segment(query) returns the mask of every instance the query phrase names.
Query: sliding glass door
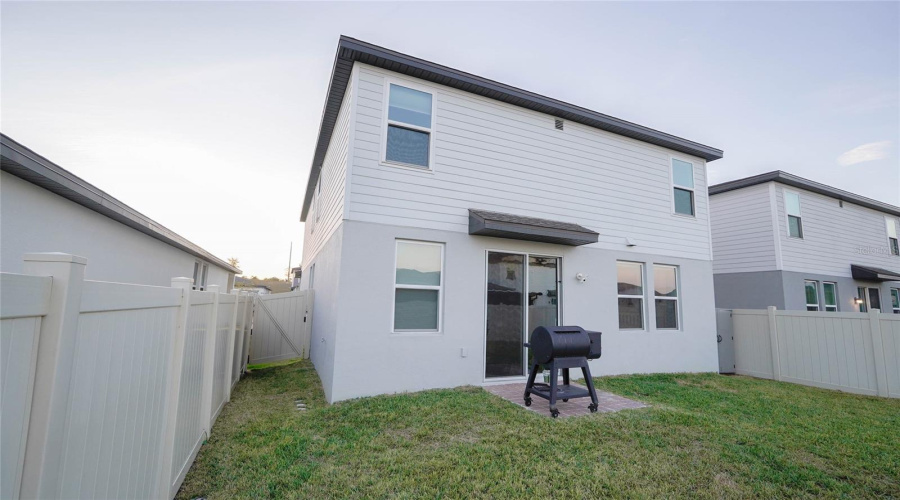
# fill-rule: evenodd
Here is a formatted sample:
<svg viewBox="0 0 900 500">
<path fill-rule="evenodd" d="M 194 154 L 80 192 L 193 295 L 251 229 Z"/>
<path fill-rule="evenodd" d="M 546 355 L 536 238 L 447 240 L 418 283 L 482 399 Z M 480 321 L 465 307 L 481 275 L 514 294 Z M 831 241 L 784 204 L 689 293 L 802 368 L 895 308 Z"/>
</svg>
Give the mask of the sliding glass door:
<svg viewBox="0 0 900 500">
<path fill-rule="evenodd" d="M 485 374 L 486 378 L 523 376 L 527 373 L 524 344 L 533 329 L 539 326 L 554 326 L 559 324 L 559 258 L 500 252 L 488 252 L 486 307 L 486 345 Z"/>
</svg>

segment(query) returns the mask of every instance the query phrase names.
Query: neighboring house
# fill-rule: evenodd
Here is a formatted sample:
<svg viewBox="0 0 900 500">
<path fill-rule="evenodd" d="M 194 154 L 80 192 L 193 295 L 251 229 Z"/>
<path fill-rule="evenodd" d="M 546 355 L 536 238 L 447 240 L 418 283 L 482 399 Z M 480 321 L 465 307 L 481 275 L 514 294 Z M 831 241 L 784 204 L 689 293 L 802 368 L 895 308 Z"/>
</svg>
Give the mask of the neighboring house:
<svg viewBox="0 0 900 500">
<path fill-rule="evenodd" d="M 0 181 L 0 271 L 20 274 L 23 269 L 23 255 L 34 252 L 63 252 L 88 258 L 85 278 L 93 280 L 163 286 L 170 286 L 172 277 L 193 277 L 197 289 L 204 290 L 210 285 L 218 285 L 223 292 L 230 290 L 238 269 L 157 223 L 92 185 L 5 135 L 0 134 L 0 147 L 2 151 L 2 171 Z"/>
<path fill-rule="evenodd" d="M 603 357 L 592 363 L 593 374 L 716 371 L 717 359 L 706 163 L 723 157 L 721 150 L 343 36 L 339 43 L 302 211 L 305 228 L 301 287 L 316 290 L 311 353 L 329 401 L 374 394 L 525 379 L 527 354 L 522 344 L 535 327 L 548 324 L 575 324 L 603 332 Z"/>
<path fill-rule="evenodd" d="M 716 303 L 716 307 L 757 309 L 769 306 L 790 310 L 859 312 L 873 308 L 900 314 L 900 249 L 898 243 L 900 208 L 799 177 L 785 172 L 775 171 L 709 187 L 712 218 Z"/>
<path fill-rule="evenodd" d="M 300 288 L 300 284 L 302 275 L 302 267 L 292 267 L 291 270 L 292 281 L 291 282 L 291 291 L 293 291 Z"/>
<path fill-rule="evenodd" d="M 265 285 L 252 284 L 243 285 L 238 288 L 239 290 L 257 294 L 264 295 L 271 294 L 272 292 L 271 288 Z"/>
</svg>

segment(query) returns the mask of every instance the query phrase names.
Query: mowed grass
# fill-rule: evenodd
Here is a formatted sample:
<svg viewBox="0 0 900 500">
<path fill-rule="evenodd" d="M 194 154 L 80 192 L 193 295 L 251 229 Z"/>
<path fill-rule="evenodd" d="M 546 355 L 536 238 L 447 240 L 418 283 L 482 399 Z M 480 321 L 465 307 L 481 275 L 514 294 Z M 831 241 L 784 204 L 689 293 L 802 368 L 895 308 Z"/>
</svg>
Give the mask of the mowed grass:
<svg viewBox="0 0 900 500">
<path fill-rule="evenodd" d="M 475 387 L 359 399 L 327 406 L 315 370 L 307 361 L 256 370 L 239 383 L 185 481 L 177 498 L 507 498 L 690 497 L 900 497 L 900 402 L 754 379 L 706 374 L 645 375 L 596 379 L 598 388 L 652 404 L 649 408 L 557 420 L 536 415 Z M 294 401 L 301 398 L 310 408 L 305 413 L 295 410 Z"/>
</svg>

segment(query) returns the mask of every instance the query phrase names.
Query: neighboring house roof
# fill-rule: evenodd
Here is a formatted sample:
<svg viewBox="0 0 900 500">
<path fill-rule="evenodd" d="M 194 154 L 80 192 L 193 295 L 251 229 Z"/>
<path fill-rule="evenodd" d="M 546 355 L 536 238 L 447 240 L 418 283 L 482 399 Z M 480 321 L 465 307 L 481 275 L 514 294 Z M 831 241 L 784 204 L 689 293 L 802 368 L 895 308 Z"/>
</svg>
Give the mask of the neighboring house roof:
<svg viewBox="0 0 900 500">
<path fill-rule="evenodd" d="M 340 36 L 317 141 L 300 221 L 305 221 L 316 182 L 326 154 L 343 98 L 350 78 L 352 67 L 356 61 L 414 77 L 582 124 L 713 161 L 723 157 L 723 150 L 701 144 L 643 126 L 481 77 L 344 36 Z"/>
<path fill-rule="evenodd" d="M 18 177 L 163 242 L 239 275 L 241 270 L 216 257 L 207 251 L 135 210 L 79 177 L 43 157 L 4 134 L 0 133 L 0 153 L 2 170 Z"/>
<path fill-rule="evenodd" d="M 813 181 L 782 171 L 774 171 L 714 185 L 707 188 L 710 196 L 769 182 L 776 182 L 813 192 L 896 216 L 900 216 L 900 207 L 892 205 Z"/>
</svg>

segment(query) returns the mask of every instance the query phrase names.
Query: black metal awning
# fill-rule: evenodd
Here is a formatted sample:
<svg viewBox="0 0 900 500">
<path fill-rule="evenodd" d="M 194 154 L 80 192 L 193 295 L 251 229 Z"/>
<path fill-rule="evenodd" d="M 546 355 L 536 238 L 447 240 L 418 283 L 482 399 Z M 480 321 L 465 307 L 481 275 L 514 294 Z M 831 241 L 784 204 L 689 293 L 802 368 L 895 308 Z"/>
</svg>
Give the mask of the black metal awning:
<svg viewBox="0 0 900 500">
<path fill-rule="evenodd" d="M 885 269 L 851 264 L 851 274 L 854 279 L 866 281 L 900 281 L 900 272 L 894 271 L 890 271 Z"/>
<path fill-rule="evenodd" d="M 475 209 L 469 209 L 469 234 L 521 240 L 542 242 L 574 246 L 578 246 L 598 242 L 599 233 L 576 224 L 488 211 Z"/>
</svg>

